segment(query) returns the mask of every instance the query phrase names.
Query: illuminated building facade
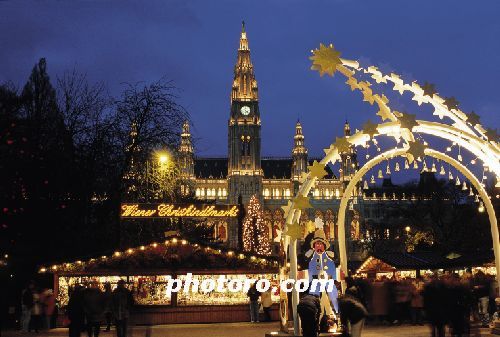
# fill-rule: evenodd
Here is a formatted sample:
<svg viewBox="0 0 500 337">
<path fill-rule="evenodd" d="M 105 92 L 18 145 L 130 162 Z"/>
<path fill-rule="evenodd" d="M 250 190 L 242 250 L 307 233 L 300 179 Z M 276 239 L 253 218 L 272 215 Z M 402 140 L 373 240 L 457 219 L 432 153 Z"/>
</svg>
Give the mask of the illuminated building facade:
<svg viewBox="0 0 500 337">
<path fill-rule="evenodd" d="M 241 33 L 230 98 L 231 103 L 228 124 L 228 158 L 201 158 L 194 155 L 188 122 L 184 124 L 179 151 L 182 176 L 191 180 L 196 198 L 202 200 L 213 200 L 217 203 L 238 204 L 240 197 L 243 204 L 247 205 L 251 197 L 255 194 L 259 197 L 264 209 L 264 220 L 268 230 L 269 238 L 273 240 L 278 236 L 284 225 L 283 211 L 280 207 L 286 205 L 298 189 L 301 174 L 307 172 L 307 168 L 316 158 L 309 158 L 301 123 L 297 122 L 290 156 L 281 158 L 267 158 L 261 156 L 261 113 L 259 105 L 258 86 L 251 58 L 247 33 L 243 24 Z M 342 154 L 342 163 L 338 178 L 330 168 L 326 167 L 328 174 L 325 179 L 321 180 L 311 194 L 313 208 L 302 214 L 301 222 L 320 217 L 325 221 L 325 231 L 328 238 L 332 240 L 336 237 L 335 216 L 344 187 L 358 168 L 355 148 L 351 148 L 348 152 Z M 216 225 L 215 235 L 232 246 L 236 246 L 238 239 L 238 224 L 234 221 L 219 221 Z M 344 128 L 345 135 L 350 136 L 350 125 L 346 122 Z"/>
</svg>

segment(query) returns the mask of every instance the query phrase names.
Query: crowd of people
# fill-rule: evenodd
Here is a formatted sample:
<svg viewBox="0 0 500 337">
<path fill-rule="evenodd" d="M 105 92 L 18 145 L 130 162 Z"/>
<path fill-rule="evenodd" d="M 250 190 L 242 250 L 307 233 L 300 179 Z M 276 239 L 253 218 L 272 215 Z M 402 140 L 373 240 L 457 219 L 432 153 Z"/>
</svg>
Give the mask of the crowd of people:
<svg viewBox="0 0 500 337">
<path fill-rule="evenodd" d="M 271 291 L 270 289 L 264 292 L 259 292 L 256 287 L 256 283 L 253 283 L 247 292 L 247 296 L 249 297 L 250 307 L 250 319 L 252 323 L 259 322 L 259 315 L 261 312 L 264 316 L 264 321 L 268 322 L 271 321 L 271 308 L 272 304 Z"/>
<path fill-rule="evenodd" d="M 105 331 L 110 331 L 114 322 L 117 337 L 126 337 L 130 312 L 134 303 L 132 292 L 127 289 L 124 281 L 120 280 L 113 291 L 110 283 L 104 284 L 104 290 L 101 290 L 98 282 L 92 282 L 86 286 L 76 285 L 71 291 L 66 311 L 67 321 L 70 337 L 81 336 L 81 332 L 86 332 L 89 337 L 98 337 L 103 326 L 105 326 Z M 56 317 L 57 311 L 56 300 L 51 289 L 39 291 L 34 282 L 30 282 L 28 286 L 22 293 L 22 308 L 21 327 L 22 331 L 29 332 L 33 331 L 38 332 L 42 329 L 50 329 L 56 326 Z"/>
<path fill-rule="evenodd" d="M 460 336 L 469 335 L 471 328 L 471 322 L 476 322 L 478 326 L 487 327 L 498 317 L 500 299 L 496 298 L 498 293 L 497 284 L 494 277 L 483 273 L 480 271 L 474 275 L 466 273 L 461 276 L 451 273 L 440 276 L 435 276 L 398 279 L 383 279 L 370 281 L 365 279 L 352 280 L 352 285 L 358 289 L 358 299 L 366 308 L 371 319 L 388 324 L 397 325 L 407 322 L 416 325 L 424 325 L 424 320 L 431 324 L 433 337 L 445 336 L 445 329 L 448 325 L 453 336 Z"/>
<path fill-rule="evenodd" d="M 24 332 L 29 332 L 33 331 L 38 332 L 42 329 L 50 329 L 55 326 L 55 322 L 57 317 L 57 313 L 56 300 L 52 289 L 40 289 L 35 282 L 31 281 L 21 294 L 21 330 Z"/>
<path fill-rule="evenodd" d="M 432 337 L 444 337 L 446 326 L 453 337 L 470 336 L 472 323 L 478 327 L 489 327 L 500 315 L 500 298 L 497 298 L 498 291 L 494 277 L 478 271 L 474 276 L 469 272 L 461 276 L 452 273 L 439 276 L 408 278 L 383 278 L 375 280 L 347 278 L 346 283 L 346 290 L 344 295 L 339 298 L 340 321 L 343 333 L 347 336 L 360 336 L 366 319 L 379 324 L 398 325 L 405 323 L 410 323 L 414 325 L 424 325 L 424 321 L 431 325 Z M 321 331 L 327 331 L 322 328 L 323 322 L 319 319 L 321 315 L 319 301 L 319 297 L 304 293 L 301 298 L 297 309 L 302 322 L 303 336 L 316 336 Z"/>
</svg>

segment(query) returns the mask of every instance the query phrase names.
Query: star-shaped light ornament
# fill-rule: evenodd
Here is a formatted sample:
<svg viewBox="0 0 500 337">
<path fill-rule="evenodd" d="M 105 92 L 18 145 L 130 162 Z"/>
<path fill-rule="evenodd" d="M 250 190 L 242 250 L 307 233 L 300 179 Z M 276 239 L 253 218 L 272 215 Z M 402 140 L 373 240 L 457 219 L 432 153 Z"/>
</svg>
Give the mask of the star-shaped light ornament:
<svg viewBox="0 0 500 337">
<path fill-rule="evenodd" d="M 420 86 L 417 82 L 412 82 L 411 86 L 414 93 L 414 95 L 412 99 L 414 101 L 416 101 L 419 106 L 423 103 L 428 101 L 424 94 L 424 92 Z"/>
<path fill-rule="evenodd" d="M 373 105 L 374 103 L 374 99 L 372 90 L 370 88 L 366 87 L 367 88 L 363 88 L 362 92 L 363 96 L 363 100 L 371 104 L 369 105 Z"/>
<path fill-rule="evenodd" d="M 315 160 L 312 166 L 308 166 L 308 169 L 312 177 L 315 178 L 321 179 L 328 174 L 326 170 L 324 165 L 320 163 Z"/>
<path fill-rule="evenodd" d="M 406 128 L 410 130 L 411 131 L 414 126 L 418 125 L 418 123 L 416 121 L 415 114 L 403 113 L 401 113 L 401 115 L 399 118 L 400 124 L 402 128 Z"/>
<path fill-rule="evenodd" d="M 295 223 L 291 224 L 287 224 L 285 233 L 283 234 L 290 236 L 290 238 L 293 242 L 293 240 L 301 239 L 302 237 L 302 228 L 298 223 Z"/>
<path fill-rule="evenodd" d="M 333 44 L 330 44 L 328 47 L 320 43 L 320 48 L 313 51 L 313 56 L 309 57 L 313 62 L 311 69 L 319 71 L 321 77 L 326 74 L 333 76 L 337 69 L 337 66 L 342 64 L 340 57 L 340 52 L 335 50 Z"/>
<path fill-rule="evenodd" d="M 377 129 L 378 125 L 373 123 L 369 120 L 363 125 L 363 133 L 370 136 L 370 139 L 374 137 L 375 134 L 378 134 L 378 130 Z"/>
<path fill-rule="evenodd" d="M 459 103 L 454 97 L 445 98 L 445 99 L 443 103 L 449 110 L 455 109 L 456 110 L 458 109 L 458 105 Z"/>
<path fill-rule="evenodd" d="M 310 220 L 306 223 L 306 228 L 305 226 L 306 231 L 306 235 L 310 233 L 315 231 L 316 229 L 315 222 L 314 222 Z"/>
<path fill-rule="evenodd" d="M 467 119 L 467 123 L 468 121 L 471 125 L 475 126 L 476 124 L 480 124 L 480 116 L 478 115 L 473 111 L 471 113 L 467 114 L 466 113 Z"/>
<path fill-rule="evenodd" d="M 404 83 L 402 79 L 400 79 L 399 75 L 396 74 L 392 72 L 390 76 L 393 81 L 394 85 L 393 90 L 397 91 L 402 95 L 406 89 Z"/>
<path fill-rule="evenodd" d="M 382 121 L 384 121 L 388 119 L 390 120 L 392 116 L 391 112 L 390 111 L 387 107 L 383 106 L 381 106 L 379 112 L 378 110 L 377 115 L 381 117 Z"/>
<path fill-rule="evenodd" d="M 407 150 L 407 157 L 410 164 L 419 158 L 423 159 L 425 155 L 425 149 L 428 147 L 423 144 L 417 141 L 412 141 L 414 142 L 409 142 L 409 147 Z"/>
<path fill-rule="evenodd" d="M 498 142 L 499 138 L 499 136 L 496 129 L 487 128 L 485 134 L 488 139 L 488 141 L 493 142 Z"/>
<path fill-rule="evenodd" d="M 294 208 L 296 209 L 303 210 L 308 208 L 312 208 L 312 207 L 309 201 L 309 198 L 301 195 L 298 195 L 293 201 Z"/>
<path fill-rule="evenodd" d="M 360 87 L 357 81 L 354 77 L 349 77 L 347 81 L 346 82 L 350 87 L 352 92 L 353 91 L 356 89 L 359 89 Z"/>
<path fill-rule="evenodd" d="M 434 94 L 437 94 L 437 92 L 435 88 L 435 85 L 427 82 L 426 81 L 422 87 L 424 96 L 428 96 L 432 98 Z"/>
<path fill-rule="evenodd" d="M 315 228 L 318 229 L 323 229 L 324 227 L 324 222 L 321 218 L 317 217 L 316 217 L 314 222 L 315 224 Z"/>
<path fill-rule="evenodd" d="M 281 208 L 284 212 L 283 214 L 284 218 L 286 218 L 289 212 L 291 207 L 292 207 L 292 203 L 289 199 L 286 206 L 281 206 Z"/>
<path fill-rule="evenodd" d="M 347 152 L 350 148 L 351 144 L 348 141 L 346 137 L 336 137 L 336 141 L 335 141 L 334 145 L 338 150 L 339 154 L 341 152 Z"/>
</svg>

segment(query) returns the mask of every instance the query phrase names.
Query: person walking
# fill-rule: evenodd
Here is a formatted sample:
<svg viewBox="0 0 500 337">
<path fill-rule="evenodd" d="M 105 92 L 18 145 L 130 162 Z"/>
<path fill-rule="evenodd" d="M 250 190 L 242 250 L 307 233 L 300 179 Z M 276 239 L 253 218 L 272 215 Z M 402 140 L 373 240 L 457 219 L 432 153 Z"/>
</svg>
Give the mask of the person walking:
<svg viewBox="0 0 500 337">
<path fill-rule="evenodd" d="M 90 283 L 90 287 L 84 291 L 83 298 L 84 309 L 85 315 L 87 322 L 87 329 L 88 337 L 98 337 L 100 332 L 100 328 L 102 323 L 104 319 L 104 296 L 102 292 L 99 288 L 98 283 L 94 281 Z"/>
<path fill-rule="evenodd" d="M 261 303 L 263 308 L 264 316 L 264 321 L 269 322 L 271 321 L 271 317 L 270 313 L 272 304 L 271 289 L 268 289 L 268 290 L 262 293 L 261 294 Z"/>
<path fill-rule="evenodd" d="M 300 318 L 303 335 L 303 337 L 317 337 L 319 332 L 319 319 L 321 311 L 321 306 L 319 296 L 311 294 L 308 292 L 304 292 L 297 306 L 297 312 Z"/>
<path fill-rule="evenodd" d="M 43 293 L 43 298 L 42 300 L 45 319 L 45 325 L 48 330 L 52 329 L 52 318 L 54 314 L 55 310 L 55 306 L 56 300 L 54 295 L 52 289 L 46 289 Z"/>
<path fill-rule="evenodd" d="M 31 311 L 31 317 L 28 332 L 32 332 L 30 331 L 33 330 L 37 333 L 38 333 L 42 326 L 42 318 L 43 310 L 41 298 L 41 295 L 38 289 L 34 288 L 36 289 L 32 292 L 33 298 L 33 303 Z"/>
<path fill-rule="evenodd" d="M 21 297 L 22 301 L 21 306 L 21 330 L 24 332 L 28 332 L 30 325 L 31 316 L 31 312 L 33 305 L 33 292 L 36 284 L 32 281 L 30 281 L 27 286 L 22 292 Z"/>
<path fill-rule="evenodd" d="M 83 295 L 84 289 L 80 285 L 76 285 L 72 291 L 70 295 L 67 307 L 67 315 L 70 322 L 69 327 L 69 337 L 80 337 L 84 325 L 85 317 L 83 299 Z"/>
<path fill-rule="evenodd" d="M 133 299 L 132 294 L 125 286 L 125 280 L 120 280 L 117 285 L 117 287 L 112 294 L 111 307 L 116 327 L 116 331 L 117 337 L 126 337 L 127 333 L 128 321 L 130 317 L 130 311 L 134 303 Z"/>
<path fill-rule="evenodd" d="M 365 320 L 368 315 L 367 310 L 359 298 L 359 292 L 356 286 L 352 286 L 346 290 L 345 294 L 339 301 L 339 307 L 341 322 L 344 328 L 343 333 L 344 335 L 352 337 L 360 337 L 364 326 Z"/>
<path fill-rule="evenodd" d="M 112 322 L 112 296 L 113 292 L 112 291 L 111 285 L 108 281 L 104 286 L 105 291 L 104 292 L 104 312 L 107 326 L 106 327 L 105 331 L 110 331 L 111 326 Z"/>
<path fill-rule="evenodd" d="M 418 276 L 414 281 L 410 283 L 410 289 L 411 299 L 410 303 L 411 319 L 413 325 L 423 325 L 422 321 L 424 302 L 422 293 L 424 288 L 424 283 L 421 276 Z"/>
<path fill-rule="evenodd" d="M 445 337 L 445 325 L 448 320 L 449 315 L 448 300 L 448 292 L 443 282 L 436 277 L 429 283 L 425 286 L 423 294 L 425 311 L 428 319 L 431 324 L 432 333 L 432 337 Z"/>
<path fill-rule="evenodd" d="M 251 322 L 259 322 L 259 303 L 260 293 L 257 289 L 256 286 L 256 282 L 254 282 L 247 292 L 247 296 L 249 297 L 250 303 L 250 314 Z"/>
</svg>

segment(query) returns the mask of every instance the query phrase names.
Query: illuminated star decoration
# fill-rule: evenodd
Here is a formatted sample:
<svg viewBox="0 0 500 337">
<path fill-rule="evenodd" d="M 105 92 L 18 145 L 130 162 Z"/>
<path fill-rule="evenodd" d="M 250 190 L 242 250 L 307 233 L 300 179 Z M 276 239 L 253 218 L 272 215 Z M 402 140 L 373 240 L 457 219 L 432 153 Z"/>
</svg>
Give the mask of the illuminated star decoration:
<svg viewBox="0 0 500 337">
<path fill-rule="evenodd" d="M 381 117 L 382 121 L 385 121 L 387 119 L 391 119 L 392 116 L 389 109 L 388 108 L 384 106 L 380 106 L 380 110 L 375 114 Z"/>
<path fill-rule="evenodd" d="M 353 91 L 356 89 L 360 88 L 357 81 L 354 77 L 349 77 L 345 84 L 348 84 L 350 87 L 352 92 Z"/>
<path fill-rule="evenodd" d="M 321 77 L 326 74 L 333 76 L 337 69 L 337 66 L 342 64 L 340 57 L 340 52 L 335 50 L 333 44 L 328 47 L 320 43 L 320 48 L 313 51 L 313 56 L 309 57 L 313 62 L 311 69 L 319 71 Z"/>
<path fill-rule="evenodd" d="M 472 113 L 466 114 L 467 118 L 467 122 L 471 123 L 474 127 L 476 124 L 480 124 L 480 116 L 478 116 L 474 111 L 470 112 Z"/>
<path fill-rule="evenodd" d="M 363 133 L 370 136 L 370 139 L 374 137 L 375 134 L 379 134 L 378 133 L 377 129 L 378 125 L 373 123 L 369 120 L 363 125 Z"/>
<path fill-rule="evenodd" d="M 499 138 L 497 131 L 497 129 L 495 129 L 487 128 L 485 134 L 489 141 L 494 142 L 498 142 L 498 138 Z"/>
<path fill-rule="evenodd" d="M 427 82 L 425 82 L 425 84 L 420 88 L 422 88 L 424 92 L 424 96 L 428 96 L 432 98 L 434 94 L 437 94 L 437 92 L 435 88 L 435 85 Z"/>
<path fill-rule="evenodd" d="M 424 102 L 427 102 L 427 100 L 425 97 L 424 92 L 418 83 L 414 82 L 413 81 L 411 85 L 414 92 L 414 95 L 412 99 L 414 101 L 416 101 L 419 106 Z"/>
<path fill-rule="evenodd" d="M 394 83 L 394 85 L 393 90 L 398 91 L 401 95 L 404 93 L 405 89 L 403 80 L 400 79 L 399 75 L 395 74 L 396 73 L 391 73 L 390 77 L 391 77 Z"/>
<path fill-rule="evenodd" d="M 299 178 L 299 183 L 301 183 L 301 184 L 305 182 L 308 177 L 308 174 L 306 172 L 302 172 Z"/>
<path fill-rule="evenodd" d="M 309 198 L 301 195 L 298 195 L 294 200 L 294 208 L 297 209 L 301 210 L 309 208 L 313 208 L 312 207 L 309 201 Z"/>
<path fill-rule="evenodd" d="M 315 222 L 314 222 L 310 220 L 306 223 L 305 229 L 306 227 L 306 236 L 309 233 L 313 232 L 317 229 L 316 228 Z"/>
<path fill-rule="evenodd" d="M 400 124 L 402 128 L 406 128 L 410 130 L 411 131 L 414 125 L 415 126 L 419 124 L 416 121 L 415 114 L 403 113 L 401 113 L 401 117 L 399 117 Z"/>
<path fill-rule="evenodd" d="M 302 227 L 297 223 L 293 223 L 295 224 L 287 224 L 286 229 L 285 235 L 291 236 L 290 237 L 290 239 L 293 240 L 301 239 L 302 237 Z"/>
<path fill-rule="evenodd" d="M 454 97 L 445 98 L 445 99 L 443 103 L 449 110 L 454 109 L 458 109 L 458 105 L 459 103 Z"/>
<path fill-rule="evenodd" d="M 411 164 L 415 159 L 416 161 L 419 157 L 422 159 L 424 159 L 426 146 L 421 143 L 417 141 L 413 141 L 415 142 L 409 142 L 409 147 L 407 151 L 408 156 L 408 162 Z"/>
<path fill-rule="evenodd" d="M 308 166 L 308 169 L 311 174 L 311 176 L 316 178 L 321 179 L 328 174 L 326 170 L 324 168 L 325 166 L 315 160 L 312 166 Z"/>
<path fill-rule="evenodd" d="M 292 205 L 292 203 L 289 199 L 287 205 L 283 206 L 281 206 L 281 208 L 284 212 L 284 217 L 286 218 Z"/>
<path fill-rule="evenodd" d="M 338 150 L 339 154 L 341 152 L 347 152 L 350 148 L 351 145 L 345 137 L 336 137 L 336 141 L 335 141 L 334 145 Z"/>
</svg>

